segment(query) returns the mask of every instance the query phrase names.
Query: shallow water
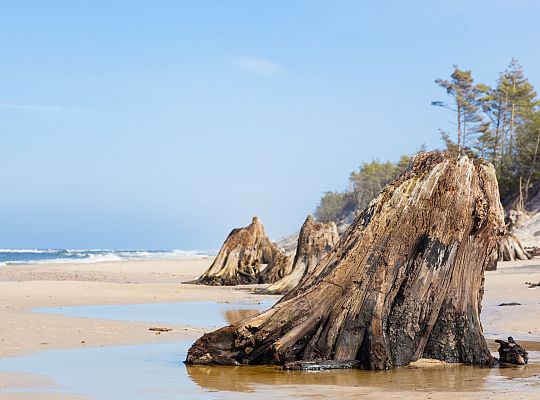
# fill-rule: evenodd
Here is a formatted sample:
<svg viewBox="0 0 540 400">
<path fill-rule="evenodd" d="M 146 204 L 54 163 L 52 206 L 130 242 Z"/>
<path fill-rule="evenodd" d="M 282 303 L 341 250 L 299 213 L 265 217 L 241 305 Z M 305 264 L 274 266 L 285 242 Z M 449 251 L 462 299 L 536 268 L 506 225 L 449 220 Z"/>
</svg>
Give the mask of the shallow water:
<svg viewBox="0 0 540 400">
<path fill-rule="evenodd" d="M 41 313 L 57 314 L 72 317 L 94 318 L 124 321 L 136 321 L 165 324 L 178 324 L 202 327 L 215 327 L 233 323 L 239 320 L 263 311 L 271 307 L 276 301 L 261 301 L 257 302 L 224 303 L 208 302 L 189 302 L 117 305 L 99 305 L 39 308 L 32 310 Z"/>
<path fill-rule="evenodd" d="M 356 398 L 364 395 L 379 398 L 403 398 L 405 392 L 419 391 L 425 393 L 455 392 L 459 393 L 485 391 L 503 393 L 511 392 L 527 394 L 540 397 L 540 347 L 535 343 L 528 343 L 531 364 L 521 367 L 499 368 L 482 368 L 448 364 L 440 364 L 423 367 L 405 367 L 387 371 L 370 371 L 348 370 L 315 372 L 285 371 L 273 366 L 233 367 L 186 366 L 182 363 L 192 342 L 169 343 L 160 344 L 119 346 L 70 350 L 51 350 L 28 356 L 0 358 L 0 371 L 17 371 L 47 376 L 58 384 L 47 391 L 86 395 L 98 399 L 131 399 L 136 400 L 159 399 L 243 399 L 334 398 Z M 233 304 L 207 302 L 69 307 L 44 309 L 38 311 L 72 316 L 206 326 L 220 326 L 246 317 L 271 306 L 273 301 Z M 33 391 L 29 387 L 23 391 Z M 41 392 L 44 388 L 34 389 Z"/>
<path fill-rule="evenodd" d="M 456 365 L 440 365 L 421 368 L 415 367 L 405 367 L 389 371 L 376 372 L 352 370 L 315 372 L 283 371 L 276 367 L 225 367 L 187 366 L 183 364 L 190 342 L 121 346 L 70 350 L 54 350 L 23 357 L 0 358 L 0 370 L 26 372 L 45 375 L 57 382 L 61 386 L 50 391 L 82 394 L 98 399 L 131 399 L 135 400 L 158 399 L 269 398 L 280 398 L 303 397 L 308 389 L 327 399 L 341 390 L 358 394 L 383 390 L 386 398 L 391 397 L 393 390 L 407 391 L 418 390 L 429 392 L 464 392 L 488 390 L 498 392 L 527 392 L 540 391 L 540 352 L 532 352 L 532 363 L 524 367 L 498 368 L 489 369 Z"/>
</svg>

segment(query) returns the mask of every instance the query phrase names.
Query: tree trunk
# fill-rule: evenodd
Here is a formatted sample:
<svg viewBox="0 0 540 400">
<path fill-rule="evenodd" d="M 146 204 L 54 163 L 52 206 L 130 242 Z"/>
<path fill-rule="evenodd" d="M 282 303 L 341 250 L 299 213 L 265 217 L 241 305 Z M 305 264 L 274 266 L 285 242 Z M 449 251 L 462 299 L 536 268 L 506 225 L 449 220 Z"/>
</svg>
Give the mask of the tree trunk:
<svg viewBox="0 0 540 400">
<path fill-rule="evenodd" d="M 417 155 L 406 172 L 383 190 L 357 218 L 334 249 L 302 283 L 270 309 L 260 315 L 204 335 L 194 343 L 188 352 L 186 363 L 231 365 L 276 363 L 281 364 L 294 361 L 358 361 L 357 365 L 369 369 L 384 369 L 405 365 L 423 356 L 450 362 L 490 365 L 494 362 L 483 336 L 479 315 L 483 288 L 483 275 L 489 257 L 504 229 L 503 213 L 493 166 L 485 161 L 452 157 L 442 153 L 432 152 Z"/>
<path fill-rule="evenodd" d="M 306 219 L 300 231 L 296 253 L 292 267 L 292 272 L 276 282 L 262 292 L 269 294 L 280 294 L 285 293 L 297 286 L 304 276 L 311 273 L 320 261 L 335 245 L 338 241 L 339 237 L 336 224 L 334 222 L 324 223 L 316 223 L 313 218 L 310 214 Z"/>
<path fill-rule="evenodd" d="M 272 265 L 277 259 L 280 253 L 276 246 L 270 241 L 265 232 L 263 225 L 257 217 L 254 217 L 251 224 L 248 227 L 233 229 L 227 238 L 211 266 L 199 279 L 186 283 L 193 283 L 209 285 L 233 285 L 259 283 L 261 273 L 265 268 L 270 267 L 275 270 L 269 275 L 278 277 L 274 280 L 268 280 L 267 283 L 273 282 L 279 278 L 278 266 Z M 286 265 L 281 263 L 278 265 L 284 268 Z"/>
<path fill-rule="evenodd" d="M 498 261 L 504 261 L 527 260 L 532 258 L 529 254 L 523 247 L 521 243 L 517 237 L 512 234 L 508 233 L 501 238 L 498 243 Z"/>
</svg>

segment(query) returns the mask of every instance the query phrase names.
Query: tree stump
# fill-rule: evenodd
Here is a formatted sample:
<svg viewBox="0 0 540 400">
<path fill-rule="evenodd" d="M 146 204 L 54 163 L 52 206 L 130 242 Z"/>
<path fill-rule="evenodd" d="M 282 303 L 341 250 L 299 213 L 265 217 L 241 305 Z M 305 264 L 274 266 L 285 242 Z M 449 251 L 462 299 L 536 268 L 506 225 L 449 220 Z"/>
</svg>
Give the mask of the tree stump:
<svg viewBox="0 0 540 400">
<path fill-rule="evenodd" d="M 280 253 L 276 246 L 269 239 L 259 218 L 253 217 L 252 222 L 248 227 L 233 229 L 222 246 L 212 265 L 208 268 L 201 277 L 196 280 L 186 283 L 192 283 L 210 285 L 234 285 L 258 283 L 260 278 L 260 273 L 267 267 L 272 265 Z M 278 266 L 272 266 L 274 273 L 270 276 L 275 276 L 274 280 L 268 280 L 267 283 L 273 282 L 285 274 L 280 274 L 278 270 L 279 266 L 284 267 L 283 263 Z"/>
<path fill-rule="evenodd" d="M 337 228 L 335 222 L 323 223 L 317 223 L 310 214 L 302 226 L 298 239 L 297 249 L 292 266 L 292 271 L 283 278 L 279 280 L 267 288 L 263 293 L 270 294 L 282 294 L 287 292 L 295 287 L 299 284 L 303 277 L 311 273 L 323 257 L 335 246 L 339 239 Z"/>
<path fill-rule="evenodd" d="M 422 357 L 433 358 L 449 362 L 489 365 L 494 363 L 483 335 L 479 316 L 485 267 L 492 251 L 505 227 L 494 167 L 483 160 L 459 159 L 442 153 L 430 152 L 417 155 L 403 174 L 385 188 L 355 220 L 337 245 L 303 282 L 270 309 L 257 316 L 204 335 L 191 346 L 186 360 L 188 364 L 244 365 L 249 364 L 283 364 L 296 361 L 326 361 L 349 362 L 367 369 L 384 369 L 405 365 Z"/>
<path fill-rule="evenodd" d="M 259 273 L 257 283 L 275 283 L 290 274 L 293 268 L 293 257 L 285 254 L 280 251 L 278 251 L 272 263 L 268 265 L 269 266 Z"/>
<path fill-rule="evenodd" d="M 514 235 L 510 233 L 505 233 L 500 239 L 495 250 L 492 254 L 486 270 L 489 271 L 493 271 L 497 269 L 497 263 L 500 261 L 528 260 L 533 258 L 533 255 L 523 247 L 519 239 Z"/>
<path fill-rule="evenodd" d="M 528 260 L 532 258 L 529 254 L 523 247 L 519 239 L 512 234 L 508 233 L 499 240 L 498 247 L 499 261 L 507 261 L 524 260 Z"/>
<path fill-rule="evenodd" d="M 507 363 L 519 365 L 524 365 L 528 363 L 528 353 L 523 347 L 516 343 L 512 337 L 508 337 L 508 341 L 500 340 L 494 340 L 501 345 L 498 350 L 499 354 L 499 363 Z"/>
</svg>

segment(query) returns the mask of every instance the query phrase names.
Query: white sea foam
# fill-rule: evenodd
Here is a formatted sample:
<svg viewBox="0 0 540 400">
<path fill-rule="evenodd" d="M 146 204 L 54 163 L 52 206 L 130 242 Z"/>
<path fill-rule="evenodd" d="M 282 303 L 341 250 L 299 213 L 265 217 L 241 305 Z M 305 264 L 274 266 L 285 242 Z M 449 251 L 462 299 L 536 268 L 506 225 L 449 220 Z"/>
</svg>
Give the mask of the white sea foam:
<svg viewBox="0 0 540 400">
<path fill-rule="evenodd" d="M 62 263 L 92 263 L 108 261 L 133 260 L 156 259 L 195 259 L 209 257 L 208 253 L 194 250 L 182 250 L 178 249 L 172 250 L 120 249 L 122 250 L 100 249 L 4 249 L 0 249 L 0 265 L 15 264 L 39 264 Z"/>
<path fill-rule="evenodd" d="M 53 253 L 58 252 L 63 250 L 53 249 L 0 249 L 0 253 L 23 253 L 42 254 Z"/>
</svg>

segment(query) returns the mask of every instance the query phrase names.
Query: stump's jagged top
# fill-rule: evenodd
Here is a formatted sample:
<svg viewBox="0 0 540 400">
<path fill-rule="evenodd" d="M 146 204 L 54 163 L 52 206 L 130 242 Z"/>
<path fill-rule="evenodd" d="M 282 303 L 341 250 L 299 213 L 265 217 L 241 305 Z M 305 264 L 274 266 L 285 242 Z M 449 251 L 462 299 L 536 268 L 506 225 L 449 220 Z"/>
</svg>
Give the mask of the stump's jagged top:
<svg viewBox="0 0 540 400">
<path fill-rule="evenodd" d="M 296 252 L 290 273 L 267 288 L 265 293 L 272 294 L 278 294 L 285 293 L 297 286 L 301 282 L 302 278 L 312 272 L 323 257 L 336 245 L 339 240 L 338 228 L 334 222 L 330 222 L 326 223 L 318 222 L 310 215 L 308 215 L 300 230 Z"/>
</svg>

